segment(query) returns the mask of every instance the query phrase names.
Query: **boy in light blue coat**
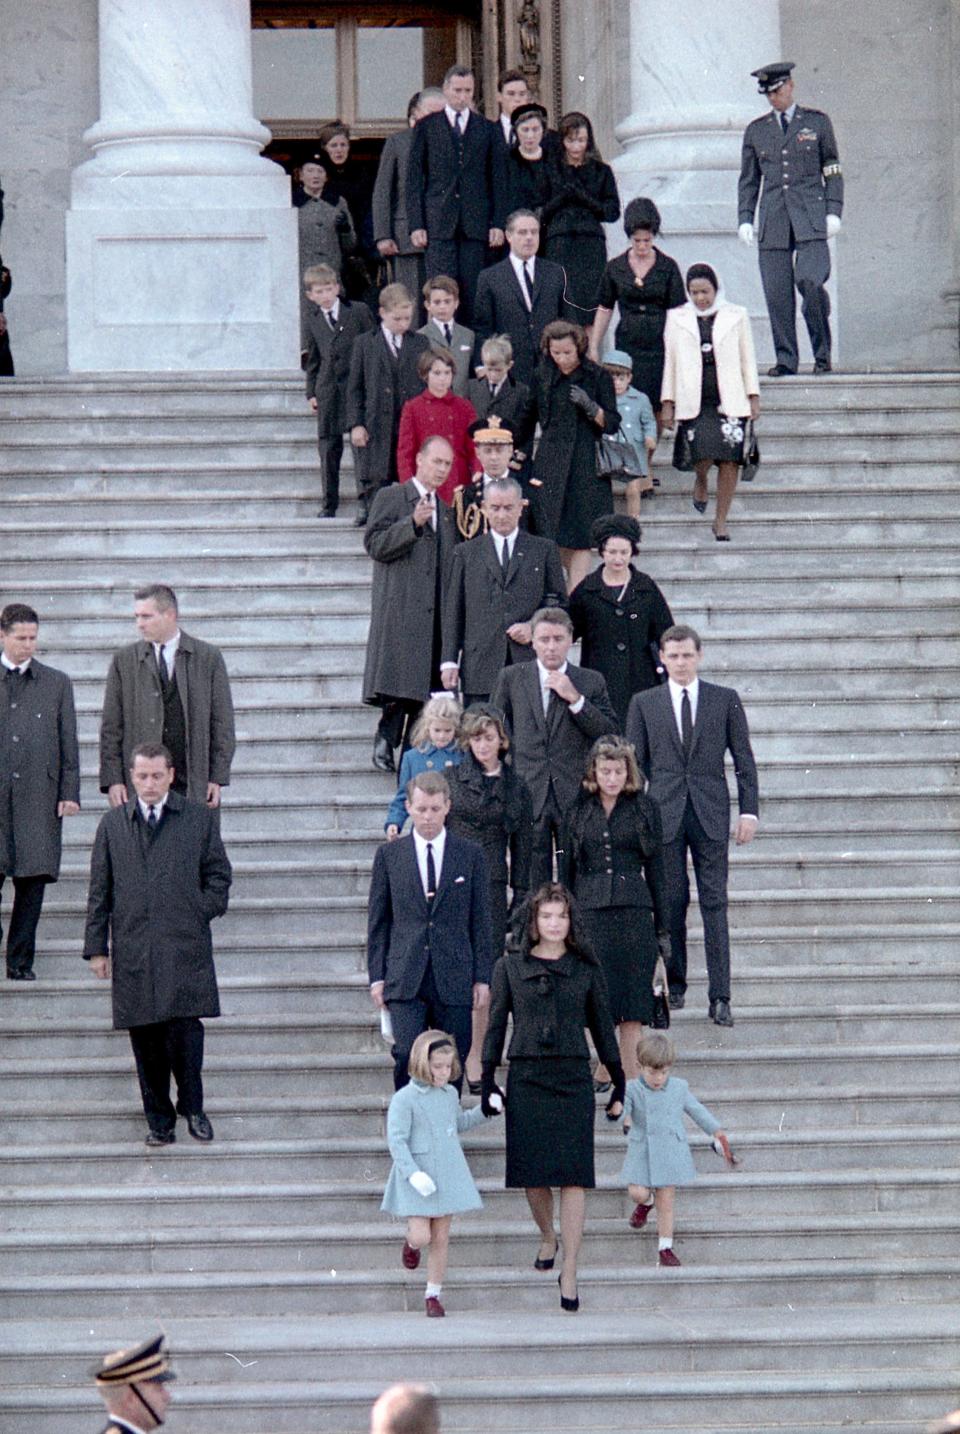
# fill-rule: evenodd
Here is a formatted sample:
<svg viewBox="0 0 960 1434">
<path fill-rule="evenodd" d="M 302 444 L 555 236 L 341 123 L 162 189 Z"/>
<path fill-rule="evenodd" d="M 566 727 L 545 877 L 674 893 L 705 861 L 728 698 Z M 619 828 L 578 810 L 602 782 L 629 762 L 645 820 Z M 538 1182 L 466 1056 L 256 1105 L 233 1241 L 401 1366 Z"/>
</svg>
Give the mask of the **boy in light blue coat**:
<svg viewBox="0 0 960 1434">
<path fill-rule="evenodd" d="M 388 1111 L 387 1136 L 393 1163 L 380 1209 L 394 1215 L 407 1217 L 407 1232 L 400 1256 L 405 1270 L 418 1269 L 422 1248 L 428 1248 L 425 1312 L 428 1317 L 444 1317 L 440 1296 L 447 1263 L 452 1215 L 478 1209 L 483 1205 L 459 1142 L 459 1133 L 482 1123 L 486 1119 L 480 1106 L 462 1110 L 454 1082 L 461 1073 L 453 1038 L 440 1030 L 426 1030 L 415 1039 L 409 1059 L 410 1082 L 393 1095 Z"/>
<path fill-rule="evenodd" d="M 630 355 L 624 351 L 613 350 L 603 357 L 602 365 L 610 374 L 613 381 L 621 424 L 618 437 L 629 441 L 637 455 L 639 471 L 636 476 L 624 474 L 627 514 L 639 519 L 641 499 L 652 497 L 655 482 L 650 473 L 650 461 L 657 445 L 658 435 L 657 422 L 649 399 L 645 393 L 632 387 L 633 364 Z"/>
<path fill-rule="evenodd" d="M 673 1219 L 675 1188 L 697 1179 L 683 1118 L 685 1113 L 711 1137 L 714 1150 L 732 1167 L 738 1163 L 716 1118 L 691 1093 L 687 1082 L 670 1074 L 675 1058 L 675 1048 L 669 1038 L 659 1031 L 651 1031 L 639 1041 L 636 1052 L 641 1075 L 627 1083 L 622 1121 L 629 1140 L 620 1178 L 627 1182 L 630 1196 L 637 1203 L 628 1223 L 634 1229 L 642 1229 L 652 1208 L 656 1206 L 659 1243 L 659 1266 L 678 1267 L 681 1263 L 673 1251 Z"/>
</svg>

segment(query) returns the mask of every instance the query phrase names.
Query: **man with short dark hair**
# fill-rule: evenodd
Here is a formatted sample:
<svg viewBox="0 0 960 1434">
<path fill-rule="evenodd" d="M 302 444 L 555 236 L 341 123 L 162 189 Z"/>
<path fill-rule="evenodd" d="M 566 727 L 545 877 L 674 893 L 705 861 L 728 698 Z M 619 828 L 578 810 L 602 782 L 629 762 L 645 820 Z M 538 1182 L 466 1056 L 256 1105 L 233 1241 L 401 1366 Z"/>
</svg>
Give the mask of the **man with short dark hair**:
<svg viewBox="0 0 960 1434">
<path fill-rule="evenodd" d="M 474 365 L 481 370 L 483 343 L 495 334 L 508 334 L 513 348 L 514 376 L 517 381 L 529 385 L 533 384 L 539 360 L 539 344 L 544 327 L 553 320 L 569 317 L 565 299 L 566 275 L 562 265 L 537 256 L 540 239 L 540 222 L 532 210 L 519 209 L 508 215 L 506 222 L 506 241 L 510 249 L 507 257 L 479 273 L 473 312 L 473 326 L 475 334 Z"/>
<path fill-rule="evenodd" d="M 444 110 L 423 118 L 414 128 L 407 173 L 407 208 L 412 246 L 426 252 L 426 278 L 447 273 L 458 281 L 461 297 L 460 320 L 469 327 L 477 281 L 485 261 L 487 246 L 498 248 L 504 244 L 505 153 L 495 126 L 472 108 L 476 84 L 472 70 L 461 64 L 447 70 L 443 84 Z"/>
<path fill-rule="evenodd" d="M 37 611 L 22 603 L 10 603 L 0 613 L 0 865 L 0 889 L 6 876 L 13 878 L 14 896 L 6 947 L 6 975 L 9 980 L 34 982 L 36 934 L 47 884 L 58 880 L 62 845 L 62 819 L 80 812 L 79 754 L 72 683 L 66 674 L 35 660 L 39 621 Z"/>
<path fill-rule="evenodd" d="M 703 929 L 708 980 L 708 1016 L 718 1026 L 732 1027 L 727 892 L 730 800 L 725 771 L 725 754 L 729 750 L 734 762 L 740 814 L 734 838 L 738 845 L 749 843 L 756 833 L 759 805 L 758 781 L 746 717 L 736 690 L 699 681 L 703 644 L 693 627 L 674 625 L 661 634 L 659 655 L 668 675 L 668 683 L 636 694 L 629 703 L 625 736 L 634 744 L 639 764 L 649 779 L 649 796 L 658 803 L 662 819 L 671 951 L 668 973 L 671 1006 L 681 1009 L 687 984 L 686 919 L 690 893 L 686 853 L 692 853 Z"/>
<path fill-rule="evenodd" d="M 114 806 L 99 822 L 91 859 L 84 955 L 98 979 L 112 979 L 113 1029 L 128 1029 L 135 1058 L 151 1148 L 174 1143 L 177 1114 L 185 1117 L 190 1135 L 202 1142 L 213 1140 L 213 1128 L 203 1109 L 202 1071 L 204 1034 L 201 1018 L 221 1014 L 209 924 L 226 911 L 232 874 L 214 809 L 182 798 L 173 788 L 175 774 L 169 751 L 160 743 L 141 743 L 131 753 L 130 781 L 135 795 L 123 806 Z M 177 1083 L 176 1108 L 170 1098 L 171 1074 Z"/>
<path fill-rule="evenodd" d="M 219 649 L 180 630 L 177 597 L 166 584 L 151 584 L 136 591 L 134 613 L 141 640 L 120 649 L 113 657 L 107 678 L 100 732 L 100 787 L 113 807 L 122 807 L 128 800 L 126 780 L 134 747 L 143 742 L 161 742 L 171 751 L 175 773 L 174 790 L 192 800 L 215 808 L 220 805 L 222 787 L 228 784 L 235 747 L 234 714 L 228 674 Z"/>
<path fill-rule="evenodd" d="M 489 890 L 484 853 L 478 845 L 445 829 L 450 806 L 450 788 L 442 773 L 428 771 L 417 774 L 408 785 L 406 805 L 413 831 L 379 847 L 374 858 L 369 898 L 367 953 L 371 998 L 378 1008 L 387 1008 L 392 1023 L 395 1089 L 407 1084 L 409 1053 L 418 1034 L 434 1026 L 452 1035 L 463 1067 L 472 1041 L 472 1009 L 483 1009 L 488 1003 L 492 961 Z"/>
<path fill-rule="evenodd" d="M 601 673 L 575 666 L 566 659 L 574 637 L 572 623 L 566 611 L 552 606 L 534 614 L 530 625 L 535 661 L 505 667 L 500 673 L 491 700 L 503 713 L 511 736 L 515 769 L 530 789 L 534 815 L 534 833 L 531 863 L 530 891 L 553 878 L 554 852 L 564 817 L 580 790 L 587 754 L 596 738 L 618 731 L 618 722 Z"/>
<path fill-rule="evenodd" d="M 423 1385 L 411 1384 L 397 1384 L 387 1389 L 375 1402 L 371 1411 L 370 1434 L 440 1434 L 439 1406 L 435 1395 Z"/>
</svg>

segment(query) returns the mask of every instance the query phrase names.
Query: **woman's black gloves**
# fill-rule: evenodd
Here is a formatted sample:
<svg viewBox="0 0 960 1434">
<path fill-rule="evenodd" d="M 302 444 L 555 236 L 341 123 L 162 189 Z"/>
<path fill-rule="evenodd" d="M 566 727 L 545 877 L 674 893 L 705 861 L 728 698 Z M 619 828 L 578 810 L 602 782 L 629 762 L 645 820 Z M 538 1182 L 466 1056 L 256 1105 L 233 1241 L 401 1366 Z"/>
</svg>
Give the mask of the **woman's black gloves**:
<svg viewBox="0 0 960 1434">
<path fill-rule="evenodd" d="M 569 398 L 572 403 L 583 411 L 589 419 L 594 420 L 601 411 L 601 406 L 597 403 L 578 385 L 572 385 L 569 392 Z"/>
<path fill-rule="evenodd" d="M 495 1065 L 484 1065 L 482 1069 L 481 1088 L 481 1107 L 483 1115 L 487 1118 L 492 1118 L 502 1113 L 505 1105 L 505 1095 L 495 1081 L 496 1069 Z"/>
<path fill-rule="evenodd" d="M 624 1101 L 626 1080 L 623 1066 L 618 1062 L 607 1062 L 607 1069 L 612 1082 L 612 1090 L 605 1109 L 608 1120 L 614 1121 L 620 1118 Z M 611 1113 L 615 1105 L 620 1107 L 616 1114 Z"/>
</svg>

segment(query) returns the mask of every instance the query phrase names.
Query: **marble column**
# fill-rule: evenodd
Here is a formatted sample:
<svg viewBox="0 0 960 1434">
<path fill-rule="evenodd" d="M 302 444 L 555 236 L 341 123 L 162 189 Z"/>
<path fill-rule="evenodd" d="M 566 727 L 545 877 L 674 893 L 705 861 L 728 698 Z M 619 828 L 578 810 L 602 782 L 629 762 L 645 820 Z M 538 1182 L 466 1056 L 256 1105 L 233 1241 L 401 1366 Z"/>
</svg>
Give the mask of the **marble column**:
<svg viewBox="0 0 960 1434">
<path fill-rule="evenodd" d="M 683 268 L 700 259 L 714 265 L 730 299 L 747 305 L 754 320 L 759 353 L 765 358 L 773 355 L 755 248 L 748 250 L 737 241 L 737 191 L 742 135 L 747 123 L 769 107 L 749 72 L 783 57 L 781 47 L 779 0 L 721 0 L 709 7 L 700 0 L 630 0 L 631 114 L 615 128 L 625 152 L 613 161 L 624 207 L 631 197 L 645 193 L 657 203 L 664 223 L 661 245 Z M 611 253 L 623 248 L 623 228 L 611 225 Z M 801 342 L 806 343 L 805 326 L 800 322 Z"/>
<path fill-rule="evenodd" d="M 286 175 L 259 152 L 271 136 L 252 114 L 249 0 L 112 0 L 99 0 L 100 120 L 83 136 L 95 156 L 74 171 L 67 222 L 68 359 L 71 371 L 289 370 L 297 365 L 299 348 L 297 226 Z"/>
</svg>

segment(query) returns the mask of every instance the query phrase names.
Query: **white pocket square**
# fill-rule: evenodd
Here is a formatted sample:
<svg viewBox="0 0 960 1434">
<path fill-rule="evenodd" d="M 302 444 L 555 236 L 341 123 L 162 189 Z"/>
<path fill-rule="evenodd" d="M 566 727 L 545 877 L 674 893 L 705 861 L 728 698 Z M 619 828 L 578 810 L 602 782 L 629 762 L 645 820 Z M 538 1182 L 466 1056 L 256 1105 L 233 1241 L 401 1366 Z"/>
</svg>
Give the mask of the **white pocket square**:
<svg viewBox="0 0 960 1434">
<path fill-rule="evenodd" d="M 454 880 L 454 884 L 461 884 L 465 882 L 465 876 L 457 876 Z"/>
</svg>

